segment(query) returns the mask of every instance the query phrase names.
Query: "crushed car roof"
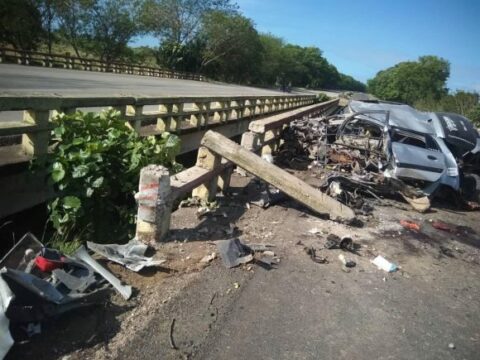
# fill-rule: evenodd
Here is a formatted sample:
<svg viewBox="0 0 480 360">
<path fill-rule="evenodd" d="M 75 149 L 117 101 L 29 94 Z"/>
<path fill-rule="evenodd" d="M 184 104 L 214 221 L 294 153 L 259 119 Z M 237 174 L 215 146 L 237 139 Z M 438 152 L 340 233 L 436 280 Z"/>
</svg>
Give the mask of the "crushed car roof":
<svg viewBox="0 0 480 360">
<path fill-rule="evenodd" d="M 352 112 L 375 111 L 389 111 L 389 125 L 421 133 L 430 134 L 436 134 L 436 131 L 432 122 L 432 114 L 421 112 L 408 105 L 387 102 L 375 101 L 359 101 L 353 100 L 349 102 L 349 107 Z M 386 117 L 382 114 L 370 114 L 371 117 L 379 121 L 385 122 Z"/>
</svg>

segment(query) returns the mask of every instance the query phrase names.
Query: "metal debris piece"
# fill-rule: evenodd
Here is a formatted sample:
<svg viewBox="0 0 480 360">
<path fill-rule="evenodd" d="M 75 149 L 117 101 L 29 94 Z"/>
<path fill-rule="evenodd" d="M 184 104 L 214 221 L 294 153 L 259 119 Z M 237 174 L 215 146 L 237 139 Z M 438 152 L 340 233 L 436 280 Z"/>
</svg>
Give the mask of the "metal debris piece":
<svg viewBox="0 0 480 360">
<path fill-rule="evenodd" d="M 229 268 L 235 267 L 249 262 L 253 260 L 253 252 L 251 248 L 241 242 L 237 237 L 233 239 L 216 241 L 216 245 L 219 253 L 226 267 Z"/>
<path fill-rule="evenodd" d="M 135 239 L 131 239 L 128 243 L 123 245 L 113 244 L 108 244 L 104 245 L 91 242 L 87 242 L 87 247 L 96 253 L 103 256 L 112 261 L 123 265 L 133 271 L 137 272 L 145 267 L 158 266 L 167 261 L 163 259 L 155 259 L 152 257 L 146 257 L 145 254 L 149 246 Z"/>
<path fill-rule="evenodd" d="M 77 250 L 74 255 L 74 257 L 84 262 L 109 282 L 123 297 L 126 301 L 130 298 L 132 294 L 132 290 L 131 286 L 123 285 L 116 277 L 103 267 L 89 255 L 84 246 L 82 244 Z"/>
</svg>

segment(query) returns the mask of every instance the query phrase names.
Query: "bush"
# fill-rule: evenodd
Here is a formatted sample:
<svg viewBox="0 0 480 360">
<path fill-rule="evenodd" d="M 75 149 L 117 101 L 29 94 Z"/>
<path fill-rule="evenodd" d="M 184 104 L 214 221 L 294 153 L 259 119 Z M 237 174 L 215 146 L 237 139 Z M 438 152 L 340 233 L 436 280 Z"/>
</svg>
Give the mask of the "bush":
<svg viewBox="0 0 480 360">
<path fill-rule="evenodd" d="M 120 116 L 119 111 L 109 110 L 99 114 L 77 112 L 71 115 L 60 115 L 53 120 L 55 128 L 52 133 L 52 151 L 48 161 L 51 180 L 59 196 L 49 203 L 49 219 L 57 232 L 53 239 L 55 243 L 90 240 L 98 242 L 115 242 L 124 241 L 134 236 L 134 229 L 136 209 L 134 194 L 138 186 L 140 169 L 149 164 L 160 164 L 168 167 L 174 171 L 178 171 L 180 167 L 174 160 L 179 151 L 180 143 L 179 137 L 165 132 L 159 137 L 141 138 Z"/>
</svg>

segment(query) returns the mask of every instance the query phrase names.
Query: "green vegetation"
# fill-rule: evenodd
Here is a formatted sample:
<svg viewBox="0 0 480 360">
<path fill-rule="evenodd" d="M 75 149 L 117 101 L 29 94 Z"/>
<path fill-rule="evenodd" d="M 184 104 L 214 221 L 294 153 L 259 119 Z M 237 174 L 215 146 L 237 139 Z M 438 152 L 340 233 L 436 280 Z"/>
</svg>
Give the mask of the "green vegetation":
<svg viewBox="0 0 480 360">
<path fill-rule="evenodd" d="M 140 168 L 152 163 L 165 165 L 175 172 L 179 170 L 180 165 L 174 162 L 179 151 L 180 141 L 177 136 L 164 132 L 161 137 L 153 137 L 141 138 L 120 116 L 120 112 L 109 110 L 98 114 L 77 112 L 71 115 L 60 115 L 54 119 L 55 128 L 52 133 L 52 146 L 55 150 L 49 156 L 50 178 L 60 196 L 49 203 L 50 220 L 57 233 L 53 240 L 54 245 L 89 240 L 100 242 L 125 240 L 133 237 L 136 209 L 134 193 L 138 187 Z"/>
<path fill-rule="evenodd" d="M 99 58 L 108 63 L 122 61 L 148 65 L 155 65 L 169 69 L 203 74 L 217 80 L 271 87 L 275 86 L 287 90 L 291 87 L 323 88 L 364 91 L 365 85 L 349 76 L 341 73 L 325 59 L 320 49 L 316 47 L 303 47 L 288 43 L 270 34 L 259 34 L 252 21 L 241 14 L 232 0 L 0 0 L 0 44 L 28 50 L 38 49 L 50 52 L 68 52 L 80 57 Z M 128 44 L 143 34 L 158 38 L 158 47 L 133 47 Z"/>
<path fill-rule="evenodd" d="M 434 56 L 424 56 L 415 61 L 402 62 L 390 68 L 381 71 L 372 79 L 368 81 L 368 92 L 383 100 L 396 101 L 411 105 L 421 110 L 441 112 L 452 112 L 460 114 L 467 117 L 478 126 L 480 126 L 480 113 L 479 94 L 474 92 L 458 91 L 454 93 L 450 93 L 446 87 L 446 83 L 450 74 L 450 64 L 444 59 Z"/>
</svg>

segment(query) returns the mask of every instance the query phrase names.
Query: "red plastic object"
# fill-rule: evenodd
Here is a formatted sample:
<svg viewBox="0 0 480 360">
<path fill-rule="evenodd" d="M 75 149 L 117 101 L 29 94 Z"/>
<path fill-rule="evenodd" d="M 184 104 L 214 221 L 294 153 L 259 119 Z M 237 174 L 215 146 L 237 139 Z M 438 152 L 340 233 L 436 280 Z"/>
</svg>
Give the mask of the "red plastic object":
<svg viewBox="0 0 480 360">
<path fill-rule="evenodd" d="M 64 264 L 62 261 L 48 259 L 42 256 L 37 256 L 35 259 L 35 263 L 38 268 L 43 272 L 50 272 L 55 269 L 60 268 L 62 268 Z"/>
<path fill-rule="evenodd" d="M 407 220 L 400 220 L 400 224 L 405 228 L 409 230 L 415 231 L 418 232 L 420 231 L 420 225 L 414 222 Z"/>
</svg>

